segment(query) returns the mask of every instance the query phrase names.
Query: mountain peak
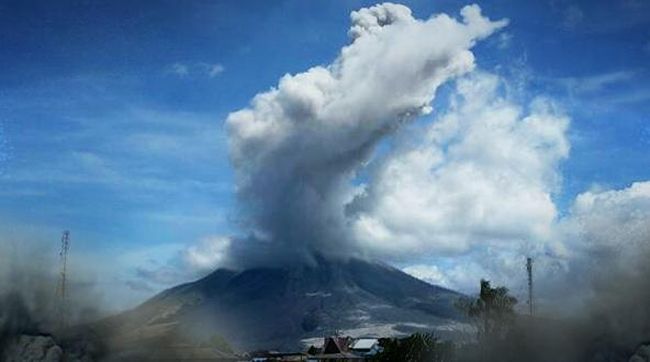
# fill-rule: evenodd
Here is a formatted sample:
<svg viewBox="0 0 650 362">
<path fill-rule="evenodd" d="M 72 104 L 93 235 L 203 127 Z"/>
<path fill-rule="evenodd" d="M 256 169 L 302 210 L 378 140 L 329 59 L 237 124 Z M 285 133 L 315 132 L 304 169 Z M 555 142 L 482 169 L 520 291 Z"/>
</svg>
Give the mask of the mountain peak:
<svg viewBox="0 0 650 362">
<path fill-rule="evenodd" d="M 314 263 L 298 263 L 281 267 L 261 267 L 238 271 L 219 269 L 199 280 L 174 287 L 161 293 L 130 312 L 124 320 L 135 329 L 162 323 L 176 323 L 189 333 L 203 336 L 217 333 L 241 348 L 265 348 L 296 347 L 302 340 L 340 331 L 348 333 L 380 336 L 397 335 L 420 329 L 430 330 L 456 322 L 461 318 L 453 306 L 460 293 L 426 283 L 384 263 L 359 259 L 333 260 L 317 256 Z"/>
</svg>

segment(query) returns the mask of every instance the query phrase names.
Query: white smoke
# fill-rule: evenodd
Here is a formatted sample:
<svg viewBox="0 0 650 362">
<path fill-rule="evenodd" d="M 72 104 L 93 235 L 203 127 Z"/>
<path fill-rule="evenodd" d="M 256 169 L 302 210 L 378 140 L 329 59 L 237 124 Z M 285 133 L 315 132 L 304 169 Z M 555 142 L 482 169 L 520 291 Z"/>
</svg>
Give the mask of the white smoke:
<svg viewBox="0 0 650 362">
<path fill-rule="evenodd" d="M 650 181 L 633 183 L 630 187 L 618 190 L 592 190 L 578 195 L 571 209 L 571 214 L 563 220 L 560 226 L 577 268 L 600 270 L 604 262 L 611 268 L 619 268 L 626 269 L 634 265 L 650 253 Z"/>
<path fill-rule="evenodd" d="M 235 169 L 243 230 L 248 236 L 197 248 L 190 254 L 204 269 L 236 263 L 240 266 L 309 257 L 314 253 L 351 256 L 361 254 L 393 261 L 409 261 L 404 270 L 421 278 L 470 293 L 482 277 L 512 288 L 515 293 L 524 288 L 523 267 L 526 255 L 535 257 L 537 292 L 567 296 L 562 289 L 582 282 L 586 287 L 595 267 L 610 260 L 622 267 L 650 244 L 650 193 L 645 182 L 617 191 L 590 191 L 578 196 L 569 214 L 561 217 L 554 201 L 561 189 L 561 163 L 569 156 L 569 117 L 551 101 L 540 97 L 524 104 L 507 95 L 512 88 L 505 79 L 482 72 L 472 72 L 475 60 L 470 50 L 476 42 L 506 25 L 506 21 L 489 21 L 476 5 L 463 8 L 460 21 L 443 14 L 424 20 L 415 19 L 407 7 L 387 3 L 351 13 L 350 43 L 329 66 L 317 66 L 297 75 L 285 75 L 276 87 L 255 96 L 249 107 L 230 114 L 227 120 L 231 157 Z M 403 124 L 432 111 L 431 104 L 439 85 L 457 79 L 448 109 L 405 132 L 389 153 L 374 158 L 377 144 L 403 129 Z"/>
<path fill-rule="evenodd" d="M 647 270 L 638 266 L 645 264 L 650 251 L 650 181 L 632 183 L 629 187 L 618 189 L 595 189 L 578 195 L 567 215 L 547 222 L 550 238 L 541 238 L 527 244 L 524 239 L 504 243 L 502 239 L 475 239 L 476 243 L 484 242 L 484 248 L 479 245 L 457 253 L 432 259 L 427 263 L 409 265 L 404 271 L 424 280 L 468 292 L 474 292 L 477 288 L 477 281 L 481 278 L 487 278 L 499 285 L 506 285 L 521 297 L 525 298 L 524 258 L 529 255 L 535 258 L 536 292 L 540 311 L 565 313 L 573 311 L 572 307 L 582 307 L 589 296 L 603 292 L 603 283 L 609 287 L 614 283 L 626 283 L 625 279 L 614 281 L 615 277 L 622 275 L 640 279 Z M 560 311 L 554 309 L 558 300 L 562 300 Z M 428 244 L 434 249 L 436 242 Z M 421 224 L 418 228 L 427 230 Z M 523 213 L 527 207 L 521 207 Z"/>
<path fill-rule="evenodd" d="M 204 238 L 194 245 L 192 245 L 183 251 L 182 256 L 185 265 L 195 272 L 207 272 L 211 271 L 216 267 L 223 265 L 227 261 L 228 253 L 231 243 L 231 238 L 220 236 L 213 236 Z"/>
<path fill-rule="evenodd" d="M 532 248 L 554 247 L 551 243 L 557 212 L 551 196 L 559 187 L 559 163 L 569 155 L 569 143 L 566 133 L 570 120 L 547 101 L 538 98 L 525 108 L 499 95 L 502 81 L 494 75 L 479 73 L 459 80 L 450 109 L 436 121 L 430 124 L 422 135 L 413 135 L 406 147 L 390 155 L 377 167 L 368 186 L 348 208 L 355 214 L 354 231 L 357 239 L 386 255 L 425 256 L 456 256 L 467 252 L 478 246 L 521 248 L 526 240 Z"/>
<path fill-rule="evenodd" d="M 244 229 L 251 230 L 249 239 L 233 242 L 234 252 L 243 251 L 239 257 L 280 261 L 285 258 L 304 257 L 316 252 L 327 254 L 348 254 L 358 252 L 359 247 L 350 235 L 345 209 L 358 192 L 352 182 L 359 171 L 370 158 L 377 143 L 397 130 L 401 124 L 432 111 L 431 104 L 437 88 L 444 82 L 469 72 L 474 68 L 474 56 L 470 50 L 476 42 L 506 25 L 506 20 L 493 22 L 482 15 L 477 5 L 467 6 L 461 10 L 461 22 L 443 14 L 424 20 L 414 19 L 408 7 L 387 3 L 351 13 L 352 24 L 349 33 L 353 43 L 343 48 L 332 64 L 314 67 L 303 73 L 283 76 L 277 87 L 255 96 L 248 108 L 230 114 L 227 119 L 231 156 L 235 171 Z M 254 255 L 252 248 L 261 252 Z"/>
</svg>

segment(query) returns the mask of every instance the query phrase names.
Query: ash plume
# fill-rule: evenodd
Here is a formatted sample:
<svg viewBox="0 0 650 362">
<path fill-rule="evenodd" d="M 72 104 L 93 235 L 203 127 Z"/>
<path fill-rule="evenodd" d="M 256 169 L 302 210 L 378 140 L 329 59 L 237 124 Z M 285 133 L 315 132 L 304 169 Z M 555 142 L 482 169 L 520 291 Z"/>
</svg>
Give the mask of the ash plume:
<svg viewBox="0 0 650 362">
<path fill-rule="evenodd" d="M 650 289 L 648 288 L 650 279 L 650 267 L 647 262 L 650 254 L 646 249 L 639 258 L 625 267 L 606 268 L 609 270 L 601 270 L 594 279 L 592 284 L 593 296 L 588 303 L 588 310 L 590 321 L 590 329 L 594 331 L 593 342 L 601 342 L 600 348 L 612 350 L 627 356 L 640 344 L 650 344 Z"/>
<path fill-rule="evenodd" d="M 350 234 L 344 208 L 358 192 L 354 185 L 355 178 L 371 158 L 378 144 L 399 129 L 402 124 L 432 111 L 431 103 L 439 86 L 474 69 L 474 57 L 470 49 L 479 41 L 506 25 L 506 20 L 492 21 L 482 15 L 477 5 L 463 7 L 460 21 L 444 14 L 435 15 L 426 20 L 415 19 L 407 7 L 390 2 L 352 12 L 349 33 L 352 42 L 340 50 L 339 56 L 329 65 L 314 67 L 302 73 L 283 76 L 276 87 L 255 96 L 249 107 L 230 114 L 226 121 L 232 163 L 235 171 L 242 227 L 250 236 L 232 243 L 230 258 L 245 264 L 280 262 L 294 258 L 309 259 L 315 252 L 332 256 L 359 254 L 361 248 Z"/>
<path fill-rule="evenodd" d="M 44 259 L 41 253 L 30 248 L 24 248 L 29 250 L 18 249 L 16 245 L 12 244 L 0 244 L 0 296 L 0 344 L 4 344 L 10 339 L 21 334 L 50 334 L 54 332 L 57 315 L 55 299 L 55 278 L 48 273 L 44 268 L 38 266 Z M 39 263 L 28 263 L 27 254 L 31 254 L 31 260 Z"/>
<path fill-rule="evenodd" d="M 573 230 L 572 236 L 578 241 L 572 245 L 577 254 L 573 263 L 573 274 L 583 278 L 574 278 L 574 293 L 584 288 L 588 297 L 582 308 L 586 321 L 585 331 L 588 337 L 586 343 L 591 353 L 602 356 L 606 360 L 627 359 L 638 345 L 650 343 L 650 267 L 648 263 L 650 253 L 650 182 L 637 182 L 627 188 L 618 190 L 595 190 L 583 193 L 577 197 L 573 207 L 569 228 Z"/>
<path fill-rule="evenodd" d="M 650 267 L 648 261 L 650 254 L 650 182 L 638 182 L 625 189 L 615 190 L 593 190 L 578 195 L 569 215 L 562 222 L 560 228 L 570 248 L 566 273 L 561 274 L 550 283 L 546 282 L 545 288 L 557 288 L 547 301 L 554 311 L 541 312 L 534 318 L 521 317 L 519 323 L 502 345 L 491 346 L 492 357 L 483 360 L 507 361 L 628 361 L 640 346 L 645 350 L 650 349 Z M 640 357 L 633 361 L 648 360 Z"/>
<path fill-rule="evenodd" d="M 574 289 L 565 289 L 565 293 L 569 295 L 574 294 L 586 287 L 590 290 L 590 295 L 584 298 L 584 304 L 578 308 L 571 308 L 572 312 L 570 316 L 547 315 L 543 317 L 535 317 L 519 316 L 517 323 L 503 341 L 485 346 L 482 357 L 473 356 L 460 360 L 505 361 L 606 361 L 610 362 L 647 361 L 648 356 L 642 357 L 650 347 L 650 293 L 648 286 L 650 271 L 647 260 L 650 255 L 647 251 L 643 251 L 636 260 L 624 267 L 620 265 L 611 267 L 604 264 L 599 268 L 590 269 L 591 275 L 584 280 L 585 285 L 575 285 Z M 556 300 L 557 307 L 570 308 L 564 300 Z M 637 359 L 631 359 L 635 352 L 644 350 Z"/>
<path fill-rule="evenodd" d="M 7 243 L 3 240 L 0 244 L 0 359 L 14 360 L 23 358 L 22 353 L 48 351 L 52 348 L 69 357 L 93 356 L 98 352 L 99 344 L 92 333 L 84 327 L 85 323 L 95 320 L 102 315 L 100 299 L 93 283 L 82 283 L 73 279 L 69 283 L 69 297 L 66 302 L 66 329 L 61 326 L 61 305 L 56 293 L 57 274 L 52 271 L 51 265 L 56 265 L 50 256 L 57 254 L 48 248 L 40 249 L 11 242 Z"/>
</svg>

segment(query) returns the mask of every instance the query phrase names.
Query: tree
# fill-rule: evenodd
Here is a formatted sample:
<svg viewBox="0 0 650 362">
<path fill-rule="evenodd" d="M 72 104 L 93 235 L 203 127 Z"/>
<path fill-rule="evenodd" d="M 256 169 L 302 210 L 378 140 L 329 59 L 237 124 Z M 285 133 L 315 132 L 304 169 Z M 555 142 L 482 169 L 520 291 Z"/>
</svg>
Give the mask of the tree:
<svg viewBox="0 0 650 362">
<path fill-rule="evenodd" d="M 431 333 L 416 333 L 406 338 L 400 339 L 391 338 L 382 340 L 380 344 L 384 351 L 374 356 L 373 361 L 382 362 L 404 361 L 405 362 L 445 362 L 453 360 L 454 350 L 454 346 L 449 342 L 442 342 Z"/>
<path fill-rule="evenodd" d="M 515 318 L 514 307 L 518 300 L 508 294 L 508 289 L 504 287 L 491 288 L 489 281 L 482 279 L 480 283 L 480 291 L 479 298 L 475 300 L 465 299 L 461 300 L 458 305 L 466 314 L 470 318 L 475 321 L 478 329 L 478 337 L 479 341 L 498 339 L 503 339 L 510 329 Z"/>
</svg>

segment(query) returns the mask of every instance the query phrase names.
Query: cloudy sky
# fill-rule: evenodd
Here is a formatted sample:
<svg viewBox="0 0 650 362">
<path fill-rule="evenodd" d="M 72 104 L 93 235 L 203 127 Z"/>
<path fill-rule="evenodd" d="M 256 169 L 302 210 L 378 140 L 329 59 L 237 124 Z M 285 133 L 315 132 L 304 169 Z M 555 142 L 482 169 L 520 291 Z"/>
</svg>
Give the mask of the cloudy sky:
<svg viewBox="0 0 650 362">
<path fill-rule="evenodd" d="M 642 0 L 608 1 L 539 0 L 525 3 L 497 0 L 471 3 L 456 1 L 408 1 L 376 7 L 374 1 L 278 1 L 58 1 L 0 1 L 0 258 L 16 265 L 35 265 L 48 272 L 55 270 L 61 230 L 72 230 L 71 279 L 79 285 L 92 285 L 104 304 L 113 310 L 128 307 L 165 288 L 200 276 L 216 266 L 241 266 L 318 252 L 379 258 L 424 279 L 469 293 L 481 276 L 509 286 L 516 293 L 523 292 L 522 267 L 526 255 L 535 256 L 540 277 L 549 282 L 586 269 L 585 257 L 599 254 L 625 263 L 647 244 L 650 229 L 650 139 L 650 2 Z"/>
</svg>

